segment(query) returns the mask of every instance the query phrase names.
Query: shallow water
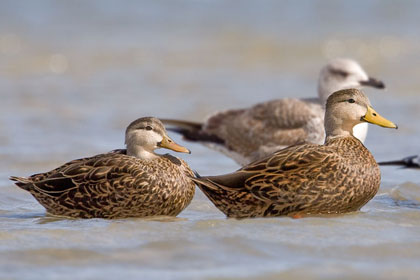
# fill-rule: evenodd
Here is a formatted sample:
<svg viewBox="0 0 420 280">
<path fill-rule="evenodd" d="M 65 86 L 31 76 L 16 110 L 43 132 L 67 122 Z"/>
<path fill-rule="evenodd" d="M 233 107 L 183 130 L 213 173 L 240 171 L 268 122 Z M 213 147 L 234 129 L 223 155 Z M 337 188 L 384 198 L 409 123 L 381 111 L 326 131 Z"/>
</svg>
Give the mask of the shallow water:
<svg viewBox="0 0 420 280">
<path fill-rule="evenodd" d="M 378 195 L 357 213 L 328 217 L 227 220 L 199 191 L 190 206 L 176 218 L 105 220 L 100 219 L 84 220 L 59 219 L 46 216 L 43 208 L 27 193 L 15 187 L 7 178 L 11 175 L 23 176 L 50 169 L 69 160 L 122 147 L 124 127 L 135 118 L 148 115 L 160 117 L 200 120 L 215 110 L 246 106 L 264 100 L 291 96 L 306 97 L 315 95 L 317 72 L 329 57 L 340 56 L 352 57 L 360 61 L 369 74 L 386 82 L 387 91 L 366 90 L 376 111 L 399 124 L 398 131 L 371 126 L 366 145 L 378 160 L 388 160 L 418 153 L 420 134 L 420 84 L 418 18 L 419 2 L 405 1 L 396 6 L 393 1 L 305 1 L 267 1 L 198 1 L 110 2 L 0 1 L 0 279 L 54 279 L 58 278 L 111 279 L 118 277 L 141 279 L 323 279 L 330 278 L 415 279 L 420 271 L 420 171 L 388 167 L 382 168 L 382 184 Z M 174 134 L 174 139 L 192 150 L 192 155 L 179 155 L 201 174 L 221 174 L 239 168 L 232 160 L 197 144 L 185 143 Z"/>
</svg>

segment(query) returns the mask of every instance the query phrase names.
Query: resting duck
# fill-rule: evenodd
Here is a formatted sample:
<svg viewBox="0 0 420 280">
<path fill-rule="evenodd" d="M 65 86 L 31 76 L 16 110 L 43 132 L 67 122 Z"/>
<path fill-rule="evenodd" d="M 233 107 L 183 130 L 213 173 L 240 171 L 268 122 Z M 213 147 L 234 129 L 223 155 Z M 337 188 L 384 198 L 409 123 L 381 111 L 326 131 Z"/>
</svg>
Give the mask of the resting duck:
<svg viewBox="0 0 420 280">
<path fill-rule="evenodd" d="M 48 214 L 78 218 L 114 218 L 141 217 L 163 215 L 175 216 L 188 206 L 194 196 L 195 185 L 190 178 L 194 174 L 187 164 L 182 160 L 168 154 L 162 155 L 154 153 L 154 149 L 165 148 L 178 152 L 191 153 L 188 149 L 175 143 L 169 138 L 161 121 L 152 117 L 144 117 L 134 121 L 126 128 L 125 141 L 127 149 L 117 150 L 107 153 L 71 161 L 49 172 L 36 174 L 27 178 L 10 176 L 17 186 L 31 193 L 46 209 Z"/>
<path fill-rule="evenodd" d="M 208 198 L 228 217 L 240 218 L 255 217 L 266 217 L 288 215 L 298 217 L 314 214 L 344 213 L 358 210 L 375 196 L 380 185 L 380 170 L 373 156 L 353 134 L 353 127 L 359 123 L 366 122 L 389 128 L 398 128 L 395 124 L 385 119 L 373 110 L 367 97 L 360 91 L 356 89 L 346 89 L 334 93 L 327 99 L 325 118 L 326 139 L 324 145 L 312 144 L 301 144 L 288 147 L 273 154 L 263 159 L 252 163 L 230 174 L 217 176 L 200 177 L 193 179 Z"/>
</svg>

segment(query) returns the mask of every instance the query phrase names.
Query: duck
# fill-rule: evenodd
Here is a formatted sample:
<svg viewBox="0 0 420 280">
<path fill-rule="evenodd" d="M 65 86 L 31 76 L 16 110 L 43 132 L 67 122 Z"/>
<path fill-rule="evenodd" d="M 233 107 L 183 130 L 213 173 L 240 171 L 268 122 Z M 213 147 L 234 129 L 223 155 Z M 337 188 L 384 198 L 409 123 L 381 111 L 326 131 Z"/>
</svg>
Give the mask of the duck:
<svg viewBox="0 0 420 280">
<path fill-rule="evenodd" d="M 168 130 L 181 134 L 185 140 L 203 144 L 230 157 L 239 164 L 243 166 L 288 146 L 300 143 L 308 143 L 323 144 L 325 137 L 325 132 L 323 127 L 325 108 L 325 103 L 329 95 L 335 91 L 347 88 L 358 88 L 369 86 L 380 89 L 386 88 L 383 82 L 369 76 L 356 60 L 344 58 L 337 58 L 332 60 L 320 70 L 318 85 L 318 97 L 301 99 L 291 98 L 272 100 L 241 109 L 230 109 L 212 114 L 203 123 L 169 119 L 162 119 L 163 123 L 168 126 Z M 367 134 L 367 124 L 361 124 L 355 127 L 355 136 L 363 142 Z"/>
<path fill-rule="evenodd" d="M 297 144 L 278 151 L 267 157 L 251 163 L 232 173 L 215 176 L 201 176 L 197 173 L 193 179 L 204 194 L 210 199 L 213 204 L 229 218 L 236 218 L 271 217 L 280 216 L 303 217 L 311 215 L 338 214 L 356 211 L 372 199 L 379 189 L 381 176 L 379 167 L 371 153 L 353 133 L 353 126 L 364 122 L 390 128 L 398 128 L 395 124 L 379 115 L 371 106 L 369 100 L 363 92 L 357 89 L 345 89 L 333 93 L 328 99 L 326 104 L 325 121 L 326 139 L 323 145 L 309 143 Z"/>
<path fill-rule="evenodd" d="M 378 162 L 379 165 L 386 166 L 391 165 L 400 166 L 404 168 L 420 169 L 420 154 L 416 155 L 413 155 L 405 157 L 399 160 L 386 161 Z"/>
<path fill-rule="evenodd" d="M 21 177 L 11 176 L 10 179 L 20 188 L 29 192 L 46 210 L 49 215 L 77 218 L 103 218 L 107 219 L 137 217 L 164 216 L 176 216 L 190 204 L 195 192 L 195 183 L 189 178 L 195 175 L 185 161 L 169 154 L 159 155 L 154 151 L 159 148 L 164 148 L 183 153 L 191 153 L 188 149 L 174 142 L 168 135 L 161 121 L 153 117 L 144 117 L 131 122 L 126 129 L 125 138 L 126 149 L 119 149 L 106 153 L 70 161 L 48 172 L 35 174 L 28 177 Z"/>
</svg>

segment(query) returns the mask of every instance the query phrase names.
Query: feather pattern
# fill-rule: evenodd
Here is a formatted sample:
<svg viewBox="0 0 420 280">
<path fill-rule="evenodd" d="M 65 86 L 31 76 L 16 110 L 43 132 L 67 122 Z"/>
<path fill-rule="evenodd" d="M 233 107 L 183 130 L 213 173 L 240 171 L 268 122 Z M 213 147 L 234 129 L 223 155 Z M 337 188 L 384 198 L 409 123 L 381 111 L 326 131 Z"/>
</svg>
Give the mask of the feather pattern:
<svg viewBox="0 0 420 280">
<path fill-rule="evenodd" d="M 323 145 L 308 144 L 288 147 L 275 153 L 268 158 L 253 163 L 237 171 L 236 179 L 226 183 L 226 179 L 212 176 L 206 177 L 205 183 L 200 179 L 195 179 L 199 186 L 212 202 L 229 217 L 243 218 L 248 217 L 264 217 L 286 215 L 297 213 L 314 214 L 344 213 L 358 210 L 374 196 L 379 188 L 380 178 L 380 171 L 373 157 L 360 141 L 352 137 L 333 138 Z"/>
<path fill-rule="evenodd" d="M 344 213 L 358 210 L 374 197 L 380 186 L 380 170 L 374 158 L 359 140 L 352 135 L 352 127 L 368 114 L 369 100 L 360 91 L 353 89 L 336 92 L 328 99 L 326 117 L 326 123 L 327 135 L 326 142 L 322 145 L 308 143 L 295 145 L 276 152 L 267 157 L 249 164 L 233 173 L 217 176 L 210 176 L 193 178 L 199 187 L 214 204 L 219 209 L 228 217 L 242 218 L 251 217 L 264 217 L 288 215 Z M 396 128 L 396 125 L 386 120 L 381 123 L 374 118 L 382 118 L 375 111 L 371 122 L 384 126 Z"/>
<path fill-rule="evenodd" d="M 162 215 L 176 216 L 189 204 L 193 197 L 195 190 L 194 182 L 189 178 L 195 175 L 184 161 L 168 154 L 150 159 L 142 159 L 127 154 L 127 150 L 122 149 L 91 157 L 73 160 L 49 172 L 36 174 L 26 178 L 12 176 L 11 180 L 16 181 L 16 185 L 30 192 L 46 209 L 48 213 L 55 215 L 82 218 L 113 218 L 140 217 Z M 155 118 L 152 122 L 158 122 Z"/>
</svg>

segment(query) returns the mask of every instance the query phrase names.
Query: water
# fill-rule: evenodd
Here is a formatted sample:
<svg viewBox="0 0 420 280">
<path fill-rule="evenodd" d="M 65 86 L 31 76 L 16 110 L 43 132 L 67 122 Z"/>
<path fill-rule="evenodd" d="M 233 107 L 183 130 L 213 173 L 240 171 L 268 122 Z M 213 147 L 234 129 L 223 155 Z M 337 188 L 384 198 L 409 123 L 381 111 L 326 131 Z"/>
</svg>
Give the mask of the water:
<svg viewBox="0 0 420 280">
<path fill-rule="evenodd" d="M 11 175 L 23 176 L 50 169 L 69 160 L 123 147 L 123 129 L 135 118 L 148 115 L 164 118 L 200 120 L 215 110 L 246 106 L 273 98 L 314 96 L 319 68 L 331 57 L 344 56 L 358 59 L 371 75 L 386 81 L 387 91 L 366 90 L 376 111 L 399 125 L 398 131 L 371 126 L 366 144 L 378 160 L 388 160 L 418 153 L 420 134 L 420 85 L 418 15 L 420 3 L 415 1 L 299 1 L 179 1 L 62 1 L 1 1 L 0 9 L 0 279 L 116 279 L 301 279 L 353 278 L 382 279 L 415 279 L 420 273 L 420 175 L 419 171 L 382 167 L 382 184 L 378 195 L 357 213 L 326 218 L 227 220 L 199 191 L 189 207 L 176 218 L 108 220 L 95 219 L 89 220 L 54 219 L 46 216 L 43 208 L 27 193 L 15 187 L 7 178 Z M 171 136 L 192 150 L 192 155 L 177 155 L 187 160 L 192 168 L 205 175 L 226 173 L 239 168 L 232 160 L 197 144 L 185 143 L 176 135 Z"/>
</svg>

